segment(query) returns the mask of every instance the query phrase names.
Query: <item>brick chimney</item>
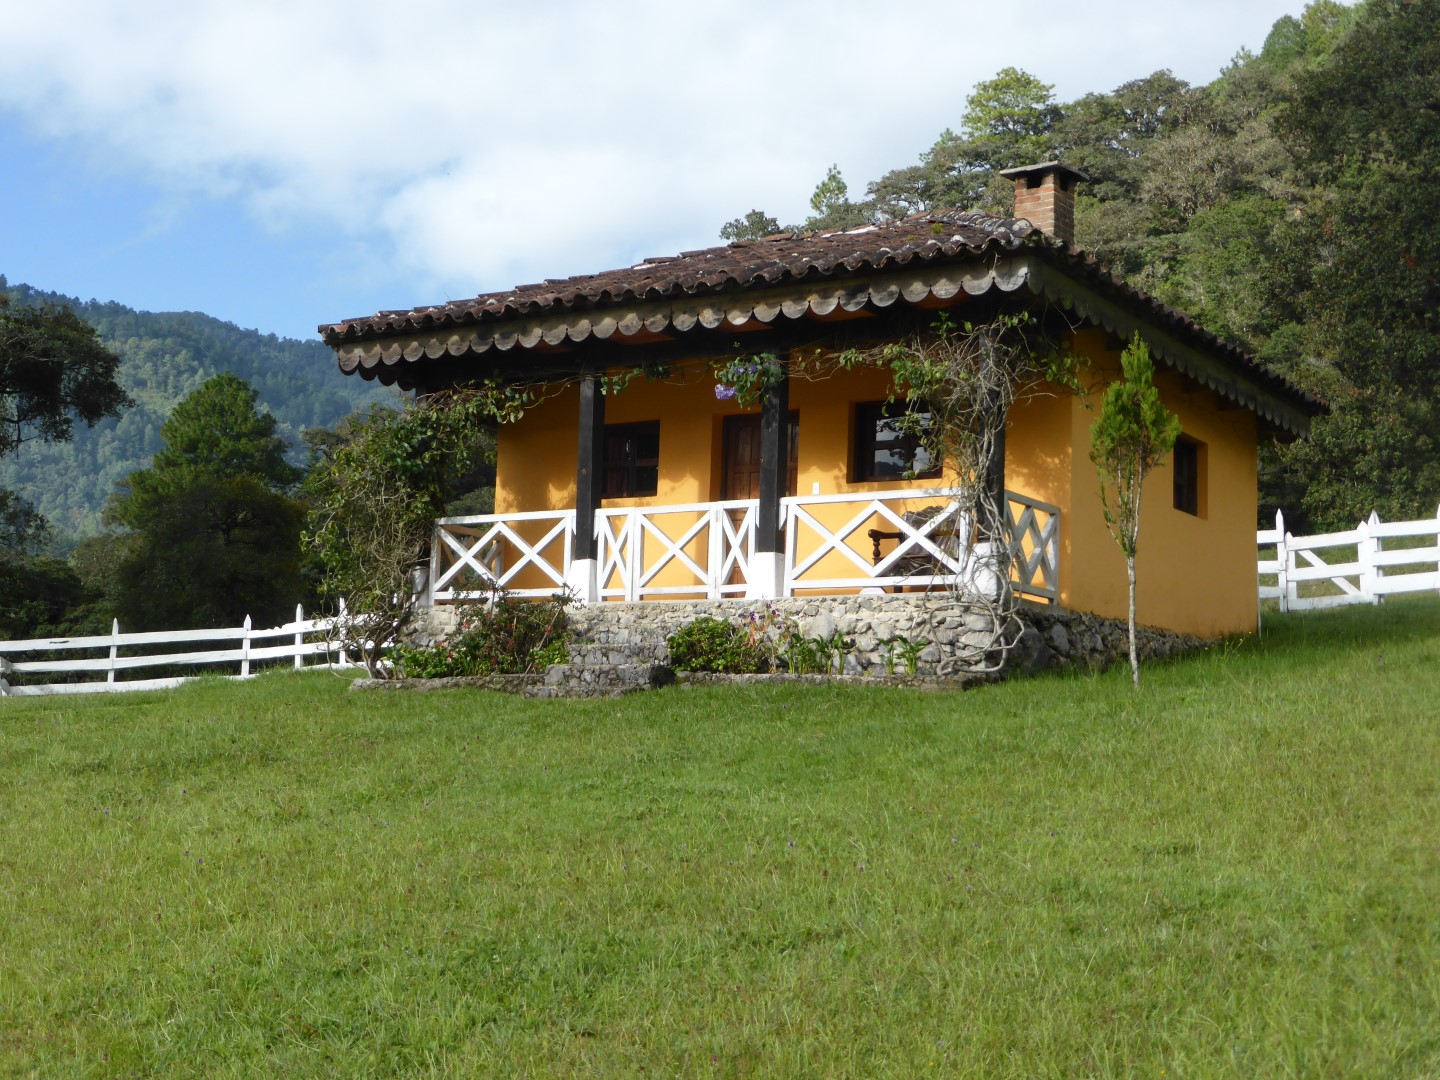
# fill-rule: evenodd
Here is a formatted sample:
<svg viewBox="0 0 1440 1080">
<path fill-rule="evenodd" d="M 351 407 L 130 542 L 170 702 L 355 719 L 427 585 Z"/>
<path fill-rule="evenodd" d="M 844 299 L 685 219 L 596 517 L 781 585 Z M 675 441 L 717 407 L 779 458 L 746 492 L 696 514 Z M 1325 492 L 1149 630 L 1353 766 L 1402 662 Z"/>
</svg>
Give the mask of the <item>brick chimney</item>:
<svg viewBox="0 0 1440 1080">
<path fill-rule="evenodd" d="M 1090 180 L 1086 174 L 1055 161 L 1001 170 L 999 174 L 1015 182 L 1015 217 L 1027 219 L 1033 226 L 1068 245 L 1074 246 L 1074 216 L 1075 188 L 1077 183 Z"/>
</svg>

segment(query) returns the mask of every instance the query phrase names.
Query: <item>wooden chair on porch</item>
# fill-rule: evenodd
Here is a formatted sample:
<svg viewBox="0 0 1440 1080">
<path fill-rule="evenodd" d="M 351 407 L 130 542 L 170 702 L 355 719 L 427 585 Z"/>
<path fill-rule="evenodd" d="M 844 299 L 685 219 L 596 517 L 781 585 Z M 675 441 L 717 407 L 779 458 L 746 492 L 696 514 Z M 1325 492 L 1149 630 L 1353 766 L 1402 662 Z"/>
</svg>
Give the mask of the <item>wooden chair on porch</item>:
<svg viewBox="0 0 1440 1080">
<path fill-rule="evenodd" d="M 922 548 L 918 548 L 896 560 L 890 568 L 890 575 L 900 577 L 932 576 L 937 572 L 935 555 Z M 867 533 L 873 544 L 872 561 L 878 566 L 884 557 L 882 542 L 891 541 L 898 543 L 909 534 L 898 530 L 869 529 Z M 942 505 L 935 505 L 904 513 L 902 518 L 906 525 L 918 532 L 933 518 L 947 508 Z M 934 530 L 928 534 L 933 543 L 945 550 L 947 543 L 953 546 L 958 534 L 952 525 Z M 922 591 L 935 588 L 930 582 L 913 586 Z M 905 585 L 894 585 L 894 592 L 904 592 Z"/>
</svg>

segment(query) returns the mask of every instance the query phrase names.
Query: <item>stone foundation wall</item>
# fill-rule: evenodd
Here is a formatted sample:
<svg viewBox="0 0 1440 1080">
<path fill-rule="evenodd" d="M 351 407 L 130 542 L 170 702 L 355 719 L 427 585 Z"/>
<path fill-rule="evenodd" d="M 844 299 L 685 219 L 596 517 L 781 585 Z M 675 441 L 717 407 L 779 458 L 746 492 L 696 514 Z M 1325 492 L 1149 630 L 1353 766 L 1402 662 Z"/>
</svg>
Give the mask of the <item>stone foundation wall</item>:
<svg viewBox="0 0 1440 1080">
<path fill-rule="evenodd" d="M 896 639 L 922 644 L 916 673 L 956 677 L 984 673 L 994 667 L 993 647 L 996 635 L 991 617 L 946 594 L 907 594 L 898 595 L 783 598 L 766 601 L 734 600 L 595 604 L 571 609 L 572 660 L 579 665 L 635 662 L 666 663 L 666 637 L 702 615 L 737 622 L 751 617 L 793 620 L 801 637 L 831 640 L 838 632 L 850 645 L 845 654 L 843 675 L 884 675 Z M 904 663 L 897 661 L 896 670 L 904 671 Z"/>
<path fill-rule="evenodd" d="M 738 622 L 754 616 L 793 620 L 801 636 L 828 640 L 838 633 L 849 642 L 842 674 L 874 678 L 908 674 L 895 640 L 920 644 L 914 677 L 924 680 L 969 681 L 1069 667 L 1096 669 L 1127 660 L 1128 640 L 1125 622 L 1026 602 L 1018 606 L 1019 627 L 1011 627 L 1002 642 L 989 614 L 946 593 L 916 593 L 775 599 L 770 601 L 712 600 L 596 604 L 569 608 L 571 663 L 550 669 L 542 686 L 525 692 L 559 696 L 571 688 L 580 693 L 659 684 L 650 670 L 668 664 L 667 637 L 701 615 Z M 1212 642 L 1143 626 L 1137 634 L 1141 658 L 1159 658 L 1203 648 Z M 441 640 L 453 626 L 453 609 L 439 608 L 426 613 L 425 622 L 416 628 L 416 640 Z"/>
<path fill-rule="evenodd" d="M 1045 605 L 1022 603 L 1016 614 L 1026 627 L 1010 657 L 1009 669 L 1013 672 L 1027 674 L 1054 668 L 1100 669 L 1118 662 L 1128 662 L 1128 630 L 1126 622 Z M 1163 658 L 1200 650 L 1213 645 L 1215 641 L 1151 627 L 1137 626 L 1137 651 L 1142 660 Z"/>
</svg>

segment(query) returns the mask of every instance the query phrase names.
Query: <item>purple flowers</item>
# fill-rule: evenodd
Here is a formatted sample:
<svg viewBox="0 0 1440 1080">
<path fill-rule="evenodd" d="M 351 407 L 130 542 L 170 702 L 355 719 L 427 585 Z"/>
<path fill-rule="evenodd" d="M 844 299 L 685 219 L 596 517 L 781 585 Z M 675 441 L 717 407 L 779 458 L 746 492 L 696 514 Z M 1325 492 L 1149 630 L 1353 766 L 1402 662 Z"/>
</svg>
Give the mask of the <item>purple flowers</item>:
<svg viewBox="0 0 1440 1080">
<path fill-rule="evenodd" d="M 715 396 L 717 400 L 729 400 L 736 397 L 736 392 L 735 388 L 718 382 L 715 388 Z"/>
</svg>

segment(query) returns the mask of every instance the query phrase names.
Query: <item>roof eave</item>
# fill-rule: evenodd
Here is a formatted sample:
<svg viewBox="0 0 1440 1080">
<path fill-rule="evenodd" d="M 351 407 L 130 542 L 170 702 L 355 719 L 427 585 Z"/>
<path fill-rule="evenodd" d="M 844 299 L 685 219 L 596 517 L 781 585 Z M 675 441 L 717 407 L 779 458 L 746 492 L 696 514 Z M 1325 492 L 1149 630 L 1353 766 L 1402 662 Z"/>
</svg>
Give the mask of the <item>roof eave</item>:
<svg viewBox="0 0 1440 1080">
<path fill-rule="evenodd" d="M 883 260 L 862 273 L 785 273 L 757 285 L 761 275 L 727 285 L 672 291 L 658 297 L 556 305 L 509 317 L 401 321 L 402 330 L 326 334 L 343 371 L 391 382 L 398 365 L 554 346 L 705 330 L 829 315 L 836 310 L 888 309 L 901 299 L 911 304 L 965 294 L 1012 293 L 1022 287 L 1125 339 L 1140 331 L 1160 362 L 1182 372 L 1291 436 L 1307 435 L 1310 419 L 1325 407 L 1256 364 L 1240 350 L 1106 272 L 1083 253 L 1035 233 L 1018 243 L 987 252 L 970 250 L 943 258 L 912 258 L 887 265 Z M 337 331 L 352 324 L 336 324 L 321 331 Z"/>
</svg>

